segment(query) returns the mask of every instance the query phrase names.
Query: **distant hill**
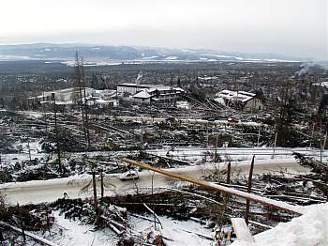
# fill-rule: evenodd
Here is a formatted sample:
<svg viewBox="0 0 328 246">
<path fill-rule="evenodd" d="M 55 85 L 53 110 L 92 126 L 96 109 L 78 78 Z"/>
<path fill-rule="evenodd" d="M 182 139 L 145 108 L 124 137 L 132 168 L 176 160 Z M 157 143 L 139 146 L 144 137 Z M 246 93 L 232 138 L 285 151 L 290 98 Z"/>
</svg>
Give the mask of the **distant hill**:
<svg viewBox="0 0 328 246">
<path fill-rule="evenodd" d="M 84 57 L 88 61 L 144 61 L 178 62 L 195 61 L 250 61 L 257 62 L 270 61 L 291 61 L 300 60 L 272 54 L 249 54 L 225 52 L 210 50 L 180 49 L 155 48 L 145 47 L 96 45 L 80 44 L 61 44 L 39 43 L 33 44 L 7 45 L 0 45 L 0 60 L 53 60 L 70 61 L 74 59 L 75 52 L 78 51 L 80 56 Z"/>
</svg>

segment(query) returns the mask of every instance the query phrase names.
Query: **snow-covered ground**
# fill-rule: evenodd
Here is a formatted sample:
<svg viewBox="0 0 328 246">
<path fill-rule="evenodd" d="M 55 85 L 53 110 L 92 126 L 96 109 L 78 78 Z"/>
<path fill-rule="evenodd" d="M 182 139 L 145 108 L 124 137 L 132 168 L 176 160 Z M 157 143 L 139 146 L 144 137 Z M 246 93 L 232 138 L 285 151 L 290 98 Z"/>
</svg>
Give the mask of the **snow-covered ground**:
<svg viewBox="0 0 328 246">
<path fill-rule="evenodd" d="M 61 246 L 89 246 L 116 245 L 118 239 L 117 235 L 108 228 L 95 230 L 95 226 L 91 224 L 85 224 L 77 220 L 67 219 L 57 211 L 53 212 L 55 219 L 56 234 L 47 232 L 44 234 L 38 233 L 43 237 Z M 176 220 L 166 216 L 158 216 L 162 226 L 162 228 L 157 221 L 156 229 L 159 230 L 165 239 L 166 246 L 192 246 L 203 245 L 201 246 L 211 245 L 212 230 L 197 222 L 189 220 L 187 221 Z M 129 226 L 135 231 L 146 237 L 146 233 L 154 228 L 154 224 L 152 221 L 153 217 L 150 215 L 142 215 L 143 219 L 128 215 Z"/>
<path fill-rule="evenodd" d="M 280 223 L 274 228 L 258 234 L 254 236 L 255 243 L 251 243 L 236 241 L 231 246 L 318 246 L 324 246 L 328 245 L 328 217 L 326 216 L 328 212 L 328 203 L 309 206 L 303 208 L 305 214 L 286 223 Z M 79 245 L 84 246 L 92 245 L 96 246 L 105 245 L 115 245 L 118 239 L 116 235 L 108 229 L 95 230 L 93 225 L 84 224 L 79 221 L 67 219 L 57 211 L 54 212 L 55 221 L 55 225 L 60 228 L 61 233 L 49 235 L 48 231 L 42 235 L 58 245 L 67 246 Z M 162 225 L 162 228 L 157 221 L 156 228 L 160 230 L 165 240 L 166 245 L 171 246 L 201 246 L 211 245 L 212 230 L 197 222 L 191 221 L 181 221 L 165 216 L 158 217 Z M 154 226 L 153 217 L 150 215 L 144 215 L 140 218 L 128 215 L 129 224 L 134 231 L 142 233 L 151 230 Z M 147 218 L 148 220 L 142 219 Z"/>
<path fill-rule="evenodd" d="M 67 219 L 64 218 L 64 215 L 59 215 L 59 212 L 55 210 L 54 215 L 55 219 L 55 223 L 61 228 L 62 233 L 61 235 L 51 236 L 49 238 L 53 242 L 59 245 L 64 246 L 88 246 L 92 245 L 96 246 L 105 245 L 115 245 L 117 239 L 114 233 L 108 229 L 94 231 L 94 225 L 84 224 L 77 220 L 76 221 Z"/>
<path fill-rule="evenodd" d="M 266 231 L 261 233 L 254 236 L 255 243 L 248 243 L 237 241 L 231 245 L 234 246 L 301 246 L 324 246 L 328 245 L 328 203 L 324 203 L 326 204 L 322 204 L 306 207 L 304 206 L 305 214 L 299 217 L 295 218 L 291 221 L 286 223 L 281 223 L 272 229 Z"/>
<path fill-rule="evenodd" d="M 21 150 L 21 153 L 22 151 L 25 157 L 29 155 L 29 150 L 30 148 L 31 158 L 33 154 L 34 155 L 38 155 L 41 151 L 41 145 L 40 143 L 41 139 L 29 139 L 29 144 L 26 140 L 26 142 L 19 142 L 21 141 L 16 142 L 13 146 L 14 147 L 18 150 Z M 14 158 L 14 154 L 10 154 L 13 156 Z M 6 157 L 6 155 L 3 156 Z M 24 158 L 23 159 L 24 161 Z"/>
<path fill-rule="evenodd" d="M 207 246 L 211 245 L 211 241 L 203 237 L 196 235 L 197 234 L 203 235 L 207 237 L 212 237 L 211 233 L 212 233 L 210 229 L 206 228 L 201 224 L 190 220 L 184 221 L 175 220 L 171 218 L 164 216 L 159 216 L 159 219 L 163 227 L 160 231 L 167 240 L 165 240 L 166 245 L 171 246 Z M 144 231 L 150 227 L 154 226 L 154 223 L 142 219 L 131 217 L 129 220 L 134 228 L 138 231 Z M 159 226 L 157 222 L 157 229 L 160 229 L 160 224 Z"/>
</svg>

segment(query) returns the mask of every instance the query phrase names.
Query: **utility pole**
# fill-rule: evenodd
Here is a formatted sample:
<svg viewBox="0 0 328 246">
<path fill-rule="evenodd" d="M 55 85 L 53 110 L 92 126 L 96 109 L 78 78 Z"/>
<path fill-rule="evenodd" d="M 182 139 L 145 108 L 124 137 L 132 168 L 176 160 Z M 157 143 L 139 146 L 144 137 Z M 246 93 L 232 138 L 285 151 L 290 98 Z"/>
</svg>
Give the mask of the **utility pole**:
<svg viewBox="0 0 328 246">
<path fill-rule="evenodd" d="M 252 184 L 252 180 L 254 165 L 255 155 L 253 155 L 250 168 L 249 173 L 248 181 L 247 192 L 250 193 L 251 191 Z M 246 203 L 245 220 L 248 225 L 249 214 L 250 204 L 250 200 L 248 199 L 246 199 Z"/>
<path fill-rule="evenodd" d="M 215 162 L 219 161 L 218 160 L 218 155 L 217 151 L 218 147 L 218 134 L 216 134 L 215 149 Z"/>
<path fill-rule="evenodd" d="M 45 99 L 44 90 L 44 86 L 42 83 L 42 92 L 43 90 L 42 95 L 42 108 L 43 114 L 45 125 L 46 134 L 48 135 L 48 130 L 47 121 L 47 117 L 44 104 L 45 104 Z"/>
<path fill-rule="evenodd" d="M 277 140 L 278 134 L 278 133 L 276 130 L 274 141 L 273 149 L 273 153 L 271 159 L 274 159 L 275 157 L 275 152 Z"/>
<path fill-rule="evenodd" d="M 116 107 L 118 107 L 118 103 L 119 105 L 118 100 L 118 93 L 116 88 L 116 97 L 115 95 L 116 103 Z M 114 106 L 115 106 L 115 105 L 114 104 Z"/>
<path fill-rule="evenodd" d="M 101 190 L 101 198 L 105 197 L 104 196 L 104 186 L 103 175 L 103 171 L 101 168 L 100 172 L 100 176 Z"/>
<path fill-rule="evenodd" d="M 96 182 L 96 174 L 95 169 L 93 169 L 92 174 L 93 191 L 94 197 L 94 205 L 97 216 L 98 214 L 98 204 L 97 197 Z"/>
<path fill-rule="evenodd" d="M 84 121 L 85 137 L 87 144 L 87 151 L 89 151 L 90 147 L 90 136 L 89 129 L 88 110 L 88 106 L 86 96 L 85 87 L 84 90 L 84 114 L 85 118 Z"/>
<path fill-rule="evenodd" d="M 151 191 L 153 197 L 154 194 L 154 178 L 155 172 L 153 172 L 152 175 L 152 188 Z M 156 231 L 157 226 L 156 228 L 156 217 L 155 212 L 153 213 L 154 219 L 154 228 Z M 153 209 L 154 207 L 154 202 L 153 204 Z"/>
<path fill-rule="evenodd" d="M 27 138 L 28 151 L 30 163 L 32 161 L 31 157 L 31 153 L 30 144 L 29 138 Z"/>
<path fill-rule="evenodd" d="M 309 146 L 311 149 L 312 145 L 313 143 L 314 145 L 314 139 L 313 139 L 315 127 L 315 123 L 313 123 L 312 128 L 311 137 L 310 142 L 310 146 Z"/>
<path fill-rule="evenodd" d="M 206 124 L 206 146 L 208 149 L 209 145 L 209 136 L 208 125 L 208 121 Z"/>
<path fill-rule="evenodd" d="M 78 90 L 78 99 L 74 98 L 77 103 L 77 104 L 81 105 L 82 99 L 82 94 L 81 77 L 81 69 L 79 56 L 77 51 L 76 50 L 75 59 L 75 73 L 74 88 L 77 88 Z M 76 97 L 75 93 L 75 89 L 74 92 L 74 96 Z"/>
<path fill-rule="evenodd" d="M 80 62 L 77 54 L 76 61 L 76 66 L 80 67 L 76 71 L 80 74 L 77 75 L 79 87 L 80 95 L 81 109 L 82 115 L 82 119 L 84 134 L 86 145 L 87 152 L 90 148 L 90 140 L 88 122 L 88 117 L 87 106 L 88 108 L 87 101 L 86 84 L 85 77 L 85 73 L 83 63 L 83 57 Z"/>
<path fill-rule="evenodd" d="M 327 136 L 327 132 L 326 130 L 325 136 L 323 142 L 322 141 L 320 148 L 321 146 L 320 151 L 320 162 L 322 162 L 322 155 L 326 145 Z"/>
<path fill-rule="evenodd" d="M 57 111 L 56 104 L 55 93 L 52 93 L 53 105 L 54 109 L 54 113 L 55 129 L 56 144 L 57 150 L 57 155 L 59 167 L 59 172 L 62 173 L 63 169 L 62 171 L 61 158 L 61 153 L 59 139 L 58 133 L 57 118 Z"/>
<path fill-rule="evenodd" d="M 261 129 L 261 127 L 259 127 L 258 134 L 257 143 L 257 147 L 261 146 L 260 145 Z"/>
<path fill-rule="evenodd" d="M 230 184 L 231 180 L 231 161 L 229 160 L 227 168 L 227 178 L 226 183 L 229 184 Z"/>
</svg>

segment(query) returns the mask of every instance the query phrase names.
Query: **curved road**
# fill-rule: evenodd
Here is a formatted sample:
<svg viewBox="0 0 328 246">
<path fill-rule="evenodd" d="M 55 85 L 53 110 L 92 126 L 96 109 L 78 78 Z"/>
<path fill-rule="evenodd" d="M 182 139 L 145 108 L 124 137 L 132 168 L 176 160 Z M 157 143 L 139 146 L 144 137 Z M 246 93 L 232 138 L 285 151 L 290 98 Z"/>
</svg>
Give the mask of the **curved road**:
<svg viewBox="0 0 328 246">
<path fill-rule="evenodd" d="M 0 184 L 0 192 L 5 195 L 7 201 L 11 204 L 23 204 L 34 203 L 51 202 L 63 196 L 64 192 L 68 193 L 70 198 L 80 198 L 92 197 L 91 184 L 85 193 L 80 190 L 91 182 L 91 175 L 84 175 L 82 176 L 75 176 L 67 178 L 56 179 L 40 181 L 32 181 L 12 183 Z M 118 174 L 105 175 L 104 180 L 105 186 L 105 195 L 135 193 L 138 187 L 138 192 L 149 192 L 152 184 L 152 176 L 155 189 L 169 187 L 174 188 L 182 182 L 180 181 L 175 181 L 166 177 L 154 173 L 150 171 L 143 171 L 139 173 L 140 179 L 133 181 L 121 181 Z M 295 173 L 301 173 L 308 172 L 309 170 L 297 164 L 295 160 L 289 159 L 267 160 L 255 161 L 254 174 L 260 174 L 275 171 L 281 171 Z M 223 170 L 227 166 L 223 163 L 219 163 L 215 164 L 211 163 L 209 164 L 168 169 L 170 171 L 200 179 L 213 170 L 218 169 Z M 237 174 L 242 175 L 247 175 L 250 163 L 249 161 L 237 162 L 232 164 L 232 176 Z M 99 189 L 99 180 L 97 184 Z M 115 187 L 111 186 L 110 184 L 115 185 Z"/>
</svg>

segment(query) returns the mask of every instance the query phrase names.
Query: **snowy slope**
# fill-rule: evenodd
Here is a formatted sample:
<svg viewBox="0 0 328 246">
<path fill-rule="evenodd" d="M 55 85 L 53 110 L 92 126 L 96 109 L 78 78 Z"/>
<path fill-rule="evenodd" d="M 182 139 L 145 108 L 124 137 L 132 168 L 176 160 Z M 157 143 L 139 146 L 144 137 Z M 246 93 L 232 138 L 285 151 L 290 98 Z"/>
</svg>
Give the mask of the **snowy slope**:
<svg viewBox="0 0 328 246">
<path fill-rule="evenodd" d="M 238 241 L 232 244 L 232 246 L 264 246 L 262 245 L 271 246 L 324 246 L 328 245 L 328 203 L 317 205 L 304 208 L 305 214 L 286 223 L 280 223 L 274 228 L 256 235 L 255 236 L 255 244 L 243 243 Z"/>
</svg>

